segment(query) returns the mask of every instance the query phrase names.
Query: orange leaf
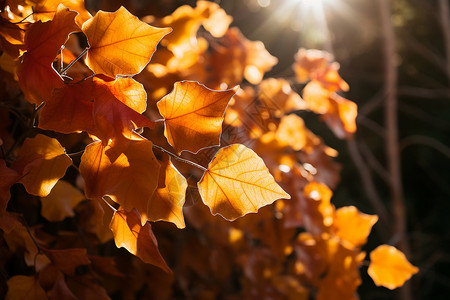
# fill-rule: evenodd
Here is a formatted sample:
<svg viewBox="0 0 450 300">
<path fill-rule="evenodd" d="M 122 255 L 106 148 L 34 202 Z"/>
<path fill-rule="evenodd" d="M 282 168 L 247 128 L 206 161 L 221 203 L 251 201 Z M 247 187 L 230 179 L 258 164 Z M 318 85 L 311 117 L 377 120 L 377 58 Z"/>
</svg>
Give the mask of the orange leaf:
<svg viewBox="0 0 450 300">
<path fill-rule="evenodd" d="M 169 28 L 156 28 L 142 22 L 123 7 L 112 13 L 99 11 L 95 17 L 85 22 L 82 27 L 82 30 L 88 38 L 90 48 L 87 54 L 86 61 L 87 65 L 97 74 L 103 74 L 110 77 L 115 77 L 118 75 L 133 75 L 141 72 L 143 68 L 147 65 L 153 54 L 159 41 L 172 30 Z"/>
<path fill-rule="evenodd" d="M 24 92 L 27 100 L 33 104 L 39 104 L 43 101 L 50 99 L 53 89 L 62 86 L 63 82 L 62 78 L 53 68 L 52 63 L 61 47 L 66 42 L 69 34 L 79 30 L 78 26 L 75 24 L 74 19 L 77 13 L 66 8 L 62 5 L 59 5 L 53 21 L 43 23 L 39 21 L 31 25 L 26 32 L 25 37 L 25 47 L 26 51 L 22 57 L 22 63 L 19 67 L 17 72 L 20 86 Z"/>
<path fill-rule="evenodd" d="M 148 217 L 150 221 L 155 221 L 162 220 L 174 223 L 180 229 L 185 227 L 185 225 L 182 210 L 185 200 L 185 195 L 187 187 L 187 181 L 178 171 L 173 165 L 170 160 L 169 160 L 162 165 L 164 172 L 159 172 L 163 175 L 160 179 L 160 186 L 162 183 L 162 187 L 156 190 L 148 205 Z"/>
<path fill-rule="evenodd" d="M 342 139 L 350 137 L 356 130 L 357 104 L 336 94 L 334 94 L 330 99 L 330 110 L 327 114 L 323 115 L 323 119 L 324 119 L 328 126 L 334 133 L 337 137 Z"/>
<path fill-rule="evenodd" d="M 46 130 L 51 130 L 67 134 L 79 131 L 85 131 L 95 135 L 96 126 L 93 116 L 93 109 L 94 105 L 92 101 L 93 96 L 92 95 L 92 80 L 87 80 L 76 84 L 66 84 L 61 88 L 55 90 L 51 98 L 46 101 L 40 113 L 39 120 L 39 128 Z"/>
<path fill-rule="evenodd" d="M 365 244 L 372 228 L 378 219 L 378 215 L 369 215 L 359 212 L 357 208 L 353 206 L 346 206 L 338 209 L 335 213 L 334 226 L 336 235 L 350 244 L 355 247 L 360 247 Z"/>
<path fill-rule="evenodd" d="M 73 217 L 75 214 L 73 210 L 77 204 L 85 199 L 84 195 L 77 189 L 69 183 L 63 180 L 59 180 L 56 184 L 48 196 L 41 198 L 41 215 L 48 220 L 52 222 L 62 221 L 67 217 Z"/>
<path fill-rule="evenodd" d="M 15 59 L 19 56 L 20 52 L 18 51 L 24 48 L 25 29 L 29 25 L 21 24 L 16 24 L 9 22 L 11 21 L 6 20 L 2 17 L 0 17 L 0 48 L 4 51 L 10 56 Z"/>
<path fill-rule="evenodd" d="M 55 12 L 57 8 L 60 3 L 72 10 L 78 12 L 76 19 L 77 25 L 81 28 L 82 24 L 93 16 L 85 9 L 84 0 L 32 0 L 26 2 L 30 2 L 33 7 L 34 17 L 39 20 L 44 21 L 52 20 Z"/>
<path fill-rule="evenodd" d="M 272 176 L 268 171 L 262 159 L 252 150 L 240 144 L 230 145 L 219 150 L 209 165 L 198 185 L 199 191 L 203 201 L 209 207 L 213 215 L 219 214 L 228 220 L 234 220 L 250 212 L 255 212 L 260 208 L 273 202 L 278 199 L 283 198 L 290 199 L 290 197 L 275 181 Z"/>
<path fill-rule="evenodd" d="M 18 171 L 22 176 L 19 181 L 24 185 L 28 193 L 38 196 L 43 197 L 47 196 L 59 179 L 63 177 L 68 167 L 72 164 L 72 160 L 66 154 L 64 149 L 56 139 L 48 137 L 44 135 L 39 134 L 33 138 L 27 138 L 20 149 L 17 160 L 12 164 L 12 168 Z"/>
<path fill-rule="evenodd" d="M 279 142 L 283 145 L 287 145 L 291 146 L 293 150 L 298 151 L 302 149 L 306 145 L 307 141 L 307 131 L 303 119 L 298 116 L 294 114 L 289 114 L 291 115 L 283 116 L 279 125 L 276 132 L 276 137 Z"/>
<path fill-rule="evenodd" d="M 144 112 L 146 105 L 146 94 L 141 84 L 130 78 L 118 78 L 114 81 L 110 81 L 106 78 L 94 77 L 93 82 L 94 86 L 93 91 L 94 103 L 93 112 L 99 138 L 106 141 L 110 138 L 118 138 L 125 137 L 131 140 L 132 130 L 141 127 L 154 127 L 154 122 L 139 113 Z"/>
<path fill-rule="evenodd" d="M 29 299 L 30 300 L 48 300 L 47 296 L 44 290 L 40 285 L 36 277 L 34 276 L 29 276 L 17 275 L 12 277 L 7 281 L 8 289 L 5 300 Z"/>
<path fill-rule="evenodd" d="M 316 80 L 313 80 L 304 87 L 303 92 L 303 98 L 307 104 L 307 108 L 316 113 L 321 114 L 327 114 L 330 110 L 330 102 L 329 98 L 331 93 L 330 91 L 324 88 L 320 82 Z"/>
<path fill-rule="evenodd" d="M 87 255 L 87 250 L 84 248 L 75 248 L 71 249 L 58 250 L 48 249 L 43 249 L 43 252 L 48 256 L 55 267 L 59 270 L 66 274 L 71 276 L 75 275 L 76 268 L 82 265 L 87 265 L 91 263 Z"/>
<path fill-rule="evenodd" d="M 327 52 L 313 49 L 308 49 L 302 48 L 298 50 L 295 56 L 295 62 L 293 68 L 296 74 L 297 81 L 301 83 L 305 82 L 309 79 L 315 79 L 318 75 L 323 73 L 326 69 L 328 64 L 333 58 L 331 54 Z"/>
<path fill-rule="evenodd" d="M 142 218 L 142 225 L 147 221 L 147 209 L 149 201 L 158 184 L 159 172 L 160 166 L 155 157 L 152 150 L 152 142 L 148 140 L 140 138 L 125 141 L 113 145 L 109 144 L 104 147 L 101 142 L 94 142 L 87 146 L 81 160 L 79 169 L 81 174 L 85 181 L 85 194 L 88 198 L 95 199 L 99 199 L 104 196 L 108 196 L 114 201 L 120 204 L 126 211 L 130 211 L 136 207 Z"/>
<path fill-rule="evenodd" d="M 144 226 L 141 226 L 141 218 L 136 210 L 133 210 L 129 212 L 120 209 L 115 212 L 111 221 L 110 227 L 113 232 L 116 246 L 126 248 L 131 253 L 139 257 L 143 262 L 155 265 L 160 268 L 169 273 L 171 272 L 170 268 L 166 264 L 158 249 L 158 244 L 156 238 L 152 232 L 150 223 L 146 222 Z"/>
<path fill-rule="evenodd" d="M 176 82 L 173 91 L 162 99 L 157 104 L 158 108 L 165 121 L 165 129 L 164 133 L 169 143 L 173 146 L 178 154 L 185 150 L 195 153 L 201 149 L 219 144 L 224 112 L 231 98 L 237 92 L 237 87 L 223 91 L 218 91 L 212 90 L 196 82 L 188 81 Z"/>
<path fill-rule="evenodd" d="M 412 275 L 416 274 L 419 270 L 418 268 L 410 264 L 403 253 L 394 247 L 387 245 L 380 245 L 370 253 L 370 257 L 371 261 L 368 269 L 368 273 L 377 286 L 383 286 L 392 289 L 402 286 Z"/>
<path fill-rule="evenodd" d="M 19 179 L 19 174 L 14 170 L 7 167 L 5 161 L 1 159 L 0 160 L 0 214 L 2 214 L 6 210 L 8 202 L 11 196 L 10 191 L 11 186 Z"/>
</svg>

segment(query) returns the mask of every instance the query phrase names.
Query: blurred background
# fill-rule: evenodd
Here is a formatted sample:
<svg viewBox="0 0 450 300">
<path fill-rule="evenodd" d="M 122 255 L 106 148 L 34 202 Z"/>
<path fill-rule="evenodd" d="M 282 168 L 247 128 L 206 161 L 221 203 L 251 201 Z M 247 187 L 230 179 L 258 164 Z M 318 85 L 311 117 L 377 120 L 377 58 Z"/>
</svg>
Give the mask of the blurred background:
<svg viewBox="0 0 450 300">
<path fill-rule="evenodd" d="M 300 47 L 324 50 L 332 53 L 341 66 L 340 75 L 350 84 L 350 91 L 342 95 L 358 104 L 357 131 L 352 141 L 339 140 L 313 113 L 305 112 L 301 114 L 310 130 L 324 139 L 325 143 L 339 152 L 337 159 L 342 165 L 341 180 L 334 192 L 332 201 L 336 206 L 355 205 L 363 212 L 373 214 L 385 210 L 388 224 L 398 223 L 393 202 L 403 204 L 405 213 L 405 236 L 391 236 L 383 237 L 376 225 L 364 250 L 369 251 L 381 243 L 397 244 L 403 242 L 409 249 L 405 251 L 411 262 L 420 268 L 420 272 L 410 281 L 414 299 L 446 299 L 450 293 L 450 139 L 450 34 L 448 0 L 379 0 L 373 1 L 351 0 L 215 0 L 234 20 L 231 26 L 237 26 L 249 40 L 261 40 L 271 54 L 279 58 L 279 63 L 265 77 L 295 78 L 292 66 L 294 55 Z M 178 7 L 185 4 L 195 6 L 195 1 L 166 0 L 130 1 L 87 1 L 87 7 L 94 11 L 98 9 L 113 11 L 123 4 L 138 17 L 153 15 L 160 17 L 170 14 Z M 361 299 L 390 299 L 395 294 L 383 288 L 376 288 L 365 270 L 362 270 L 363 283 L 359 289 Z M 398 100 L 390 114 L 385 110 L 387 101 Z"/>
</svg>

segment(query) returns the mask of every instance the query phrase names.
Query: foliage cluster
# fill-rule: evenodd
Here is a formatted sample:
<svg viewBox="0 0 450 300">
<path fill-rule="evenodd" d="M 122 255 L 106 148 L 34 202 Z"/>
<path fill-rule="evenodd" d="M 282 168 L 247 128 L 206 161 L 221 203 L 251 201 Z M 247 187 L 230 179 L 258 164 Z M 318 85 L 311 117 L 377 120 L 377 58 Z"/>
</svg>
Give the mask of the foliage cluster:
<svg viewBox="0 0 450 300">
<path fill-rule="evenodd" d="M 303 87 L 301 96 L 292 88 L 293 83 L 281 78 L 262 78 L 277 63 L 260 42 L 248 41 L 237 28 L 228 28 L 233 20 L 215 3 L 200 0 L 195 7 L 183 6 L 164 18 L 148 16 L 141 21 L 123 7 L 112 13 L 100 11 L 93 17 L 85 10 L 83 1 L 4 1 L 1 8 L 0 61 L 4 89 L 1 101 L 0 220 L 3 270 L 12 270 L 3 291 L 8 299 L 76 299 L 107 298 L 111 295 L 164 298 L 189 297 L 199 299 L 263 297 L 281 299 L 355 299 L 361 282 L 359 270 L 367 254 L 361 250 L 379 217 L 361 213 L 354 205 L 337 209 L 330 201 L 339 177 L 340 166 L 332 160 L 338 154 L 306 127 L 298 112 L 308 110 L 318 114 L 338 138 L 350 139 L 355 131 L 356 104 L 337 94 L 350 88 L 338 74 L 339 66 L 327 52 L 299 49 L 293 65 L 297 86 Z M 370 253 L 369 274 L 376 284 L 393 289 L 399 287 L 417 271 L 394 246 L 381 245 Z M 174 239 L 176 227 L 156 221 L 171 223 L 180 229 L 185 227 L 185 217 L 189 225 L 183 239 Z M 111 240 L 134 255 L 128 256 L 107 246 Z M 15 273 L 14 263 L 25 263 L 24 273 Z M 152 231 L 159 226 L 158 242 Z M 160 267 L 165 273 L 144 263 Z"/>
</svg>

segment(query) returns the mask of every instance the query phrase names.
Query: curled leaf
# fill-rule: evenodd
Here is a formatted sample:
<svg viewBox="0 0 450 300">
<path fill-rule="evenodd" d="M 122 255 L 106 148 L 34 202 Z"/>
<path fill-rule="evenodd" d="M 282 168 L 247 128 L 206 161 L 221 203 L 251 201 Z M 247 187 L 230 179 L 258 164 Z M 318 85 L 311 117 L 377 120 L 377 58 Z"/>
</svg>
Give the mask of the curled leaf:
<svg viewBox="0 0 450 300">
<path fill-rule="evenodd" d="M 135 210 L 128 212 L 120 209 L 115 212 L 111 221 L 110 227 L 114 235 L 115 243 L 117 247 L 123 247 L 146 263 L 152 264 L 160 268 L 169 273 L 171 272 L 170 268 L 166 264 L 158 249 L 158 243 L 151 229 L 151 225 L 147 222 L 144 226 L 141 225 L 139 213 Z"/>
<path fill-rule="evenodd" d="M 226 219 L 231 221 L 251 212 L 256 212 L 259 208 L 272 203 L 276 200 L 281 198 L 290 199 L 290 196 L 277 184 L 265 165 L 262 159 L 252 150 L 240 144 L 230 145 L 219 150 L 209 165 L 198 185 L 199 191 L 203 201 L 210 208 L 213 215 L 220 214 Z"/>
<path fill-rule="evenodd" d="M 368 269 L 368 273 L 377 286 L 383 286 L 392 289 L 402 286 L 413 275 L 415 274 L 420 270 L 408 261 L 403 253 L 394 247 L 387 245 L 380 245 L 370 253 L 370 257 L 371 261 Z"/>
<path fill-rule="evenodd" d="M 123 6 L 113 13 L 109 13 L 100 11 L 94 17 L 83 24 L 82 29 L 88 39 L 90 47 L 86 59 L 87 65 L 97 74 L 103 74 L 113 78 L 119 75 L 134 75 L 140 72 L 149 62 L 160 40 L 172 30 L 169 28 L 159 28 L 153 27 L 141 21 L 136 17 L 130 13 Z"/>
<path fill-rule="evenodd" d="M 157 104 L 160 114 L 164 117 L 165 129 L 164 133 L 168 141 L 174 148 L 179 153 L 185 150 L 195 153 L 201 149 L 219 144 L 224 112 L 231 98 L 237 92 L 237 87 L 223 91 L 217 91 L 209 89 L 197 82 L 188 81 L 176 82 L 173 91 L 162 99 Z"/>
</svg>

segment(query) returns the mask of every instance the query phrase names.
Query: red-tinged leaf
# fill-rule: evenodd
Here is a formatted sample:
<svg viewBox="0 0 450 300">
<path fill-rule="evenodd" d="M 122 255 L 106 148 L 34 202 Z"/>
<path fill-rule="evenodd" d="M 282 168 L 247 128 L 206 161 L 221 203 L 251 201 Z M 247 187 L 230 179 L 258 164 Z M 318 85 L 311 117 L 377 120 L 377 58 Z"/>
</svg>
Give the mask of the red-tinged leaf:
<svg viewBox="0 0 450 300">
<path fill-rule="evenodd" d="M 360 247 L 365 244 L 372 228 L 378 219 L 378 215 L 369 215 L 359 212 L 357 208 L 353 206 L 345 206 L 347 207 L 342 207 L 336 210 L 333 227 L 335 228 L 335 232 L 337 236 L 349 243 L 350 243 L 352 247 Z"/>
<path fill-rule="evenodd" d="M 77 204 L 84 200 L 85 198 L 84 194 L 79 191 L 79 190 L 69 183 L 63 180 L 59 180 L 53 188 L 49 195 L 45 197 L 40 198 L 41 202 L 41 215 L 48 220 L 52 222 L 62 221 L 67 217 L 73 217 L 75 214 L 73 210 Z"/>
<path fill-rule="evenodd" d="M 371 261 L 368 269 L 368 273 L 377 286 L 383 286 L 390 289 L 394 289 L 401 286 L 415 274 L 420 270 L 411 264 L 407 259 L 403 253 L 394 247 L 387 245 L 380 245 L 370 253 L 370 257 Z"/>
<path fill-rule="evenodd" d="M 184 81 L 175 83 L 174 90 L 157 103 L 159 111 L 164 118 L 165 125 L 165 129 L 164 133 L 168 141 L 174 148 L 179 153 L 185 150 L 195 153 L 201 149 L 219 144 L 224 112 L 231 98 L 237 92 L 237 87 L 229 90 L 221 91 L 211 90 L 196 82 Z"/>
<path fill-rule="evenodd" d="M 140 114 L 141 111 L 145 110 L 146 94 L 141 84 L 138 83 L 131 79 L 120 78 L 112 82 L 103 80 L 104 79 L 95 76 L 93 93 L 94 97 L 94 108 L 93 112 L 99 138 L 103 140 L 114 139 L 120 139 L 124 137 L 132 139 L 132 130 L 142 127 L 148 127 L 153 128 L 155 123 L 145 116 Z M 122 94 L 121 88 L 124 89 Z"/>
<path fill-rule="evenodd" d="M 115 213 L 111 222 L 110 227 L 113 232 L 115 242 L 117 247 L 124 247 L 131 253 L 140 258 L 143 262 L 155 265 L 167 272 L 171 273 L 170 269 L 167 265 L 159 252 L 156 238 L 152 232 L 150 223 L 146 222 L 144 226 L 141 226 L 141 218 L 136 210 L 133 210 L 129 212 L 119 209 Z"/>
<path fill-rule="evenodd" d="M 228 220 L 234 220 L 250 212 L 256 212 L 259 208 L 272 203 L 276 200 L 281 198 L 290 199 L 290 196 L 277 184 L 272 176 L 267 169 L 262 159 L 254 152 L 243 145 L 236 144 L 220 149 L 217 153 L 209 165 L 198 185 L 199 191 L 203 201 L 210 208 L 213 215 L 219 214 Z"/>
<path fill-rule="evenodd" d="M 84 23 L 82 29 L 88 39 L 90 48 L 87 54 L 86 61 L 87 65 L 97 74 L 103 74 L 113 78 L 119 75 L 134 75 L 141 72 L 144 67 L 148 64 L 160 40 L 172 30 L 169 28 L 156 28 L 142 22 L 123 7 L 113 13 L 109 13 L 101 11 L 97 12 L 96 16 Z"/>
<path fill-rule="evenodd" d="M 84 299 L 107 300 L 111 300 L 106 291 L 105 288 L 98 284 L 98 276 L 88 274 L 88 275 L 72 277 L 70 276 L 66 277 L 67 285 L 76 297 L 76 299 Z"/>
<path fill-rule="evenodd" d="M 0 159 L 0 214 L 1 214 L 6 211 L 7 205 L 11 196 L 10 191 L 11 186 L 15 183 L 16 183 L 19 178 L 19 175 L 17 171 L 12 169 L 8 168 L 4 160 Z"/>
<path fill-rule="evenodd" d="M 40 112 L 39 121 L 39 128 L 46 130 L 51 130 L 67 134 L 80 131 L 85 131 L 96 136 L 96 127 L 93 115 L 94 104 L 93 101 L 93 87 L 92 80 L 87 80 L 76 84 L 66 84 L 61 88 L 55 90 L 52 96 L 45 104 Z"/>
<path fill-rule="evenodd" d="M 4 233 L 9 234 L 15 229 L 23 225 L 21 223 L 19 220 L 17 215 L 7 212 L 5 212 L 0 214 L 0 228 Z"/>
<path fill-rule="evenodd" d="M 47 196 L 59 179 L 63 177 L 68 167 L 72 164 L 72 160 L 66 154 L 64 149 L 56 139 L 40 134 L 33 138 L 27 138 L 20 149 L 17 160 L 12 164 L 12 168 L 21 174 L 20 182 L 24 185 L 28 193 L 38 196 L 43 197 Z"/>
<path fill-rule="evenodd" d="M 169 160 L 162 165 L 161 175 L 164 174 L 160 179 L 160 184 L 163 187 L 157 188 L 150 201 L 148 207 L 148 219 L 151 221 L 157 221 L 161 220 L 174 223 L 180 229 L 185 227 L 185 225 L 182 210 L 185 200 L 185 195 L 188 184 L 186 180 L 173 165 L 170 160 Z"/>
<path fill-rule="evenodd" d="M 79 14 L 76 17 L 76 21 L 80 29 L 83 23 L 92 17 L 90 13 L 85 9 L 84 0 L 29 0 L 26 2 L 31 2 L 30 5 L 32 5 L 34 14 L 33 15 L 37 20 L 44 21 L 52 20 L 59 4 L 62 4 L 71 10 L 75 11 Z"/>
<path fill-rule="evenodd" d="M 87 255 L 85 248 L 79 249 L 72 249 L 57 250 L 47 249 L 43 249 L 44 253 L 48 256 L 55 267 L 59 270 L 67 275 L 71 276 L 75 275 L 76 268 L 83 265 L 87 265 L 91 263 Z"/>
<path fill-rule="evenodd" d="M 39 21 L 31 25 L 28 29 L 25 35 L 25 52 L 22 57 L 22 62 L 19 67 L 17 73 L 19 80 L 20 87 L 24 92 L 27 100 L 33 104 L 38 104 L 51 98 L 52 91 L 56 88 L 62 87 L 63 81 L 61 77 L 53 68 L 52 63 L 61 47 L 66 42 L 69 34 L 79 30 L 74 20 L 77 13 L 69 10 L 62 5 L 59 5 L 53 21 L 43 23 Z"/>
<path fill-rule="evenodd" d="M 81 159 L 80 172 L 85 181 L 85 194 L 88 198 L 95 199 L 100 199 L 104 196 L 108 196 L 114 201 L 120 204 L 125 210 L 130 211 L 135 207 L 141 215 L 143 225 L 147 220 L 147 209 L 149 201 L 158 184 L 159 172 L 160 166 L 155 157 L 152 150 L 152 143 L 148 140 L 139 138 L 134 140 L 124 140 L 123 142 L 110 145 L 103 146 L 101 142 L 96 142 L 87 146 Z"/>
<path fill-rule="evenodd" d="M 29 276 L 17 275 L 12 277 L 7 281 L 8 289 L 5 300 L 16 300 L 20 299 L 35 300 L 48 300 L 47 296 L 44 290 L 40 285 L 36 277 L 34 276 Z"/>
<path fill-rule="evenodd" d="M 14 24 L 0 16 L 0 48 L 4 51 L 11 57 L 15 59 L 19 56 L 20 50 L 24 48 L 25 29 L 29 26 L 24 24 Z"/>
</svg>

